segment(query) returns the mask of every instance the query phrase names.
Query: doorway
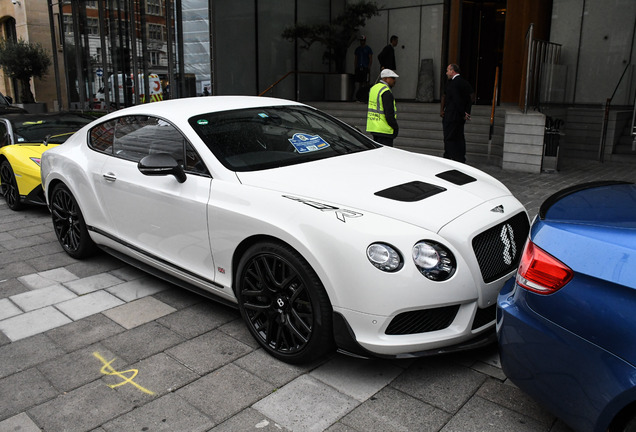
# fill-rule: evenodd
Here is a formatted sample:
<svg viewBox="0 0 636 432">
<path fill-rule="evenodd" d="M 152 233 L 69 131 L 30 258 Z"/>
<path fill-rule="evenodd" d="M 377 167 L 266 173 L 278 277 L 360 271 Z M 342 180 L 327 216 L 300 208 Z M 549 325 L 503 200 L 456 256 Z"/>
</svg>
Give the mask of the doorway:
<svg viewBox="0 0 636 432">
<path fill-rule="evenodd" d="M 498 86 L 500 88 L 503 59 L 507 0 L 463 0 L 462 4 L 460 54 L 459 59 L 463 75 L 473 86 L 475 93 L 475 104 L 490 105 L 493 99 L 496 73 L 499 72 Z"/>
</svg>

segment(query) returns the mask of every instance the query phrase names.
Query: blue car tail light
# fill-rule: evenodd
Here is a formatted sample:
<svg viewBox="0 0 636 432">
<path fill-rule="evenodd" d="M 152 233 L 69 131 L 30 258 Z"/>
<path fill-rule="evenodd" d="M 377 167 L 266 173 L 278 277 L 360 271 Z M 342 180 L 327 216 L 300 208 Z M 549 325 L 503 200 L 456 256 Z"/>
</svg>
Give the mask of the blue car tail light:
<svg viewBox="0 0 636 432">
<path fill-rule="evenodd" d="M 573 271 L 567 266 L 542 249 L 537 246 L 530 240 L 528 240 L 524 249 L 517 274 L 516 281 L 520 286 L 530 291 L 544 295 L 551 294 L 555 292 L 567 284 L 573 278 Z"/>
</svg>

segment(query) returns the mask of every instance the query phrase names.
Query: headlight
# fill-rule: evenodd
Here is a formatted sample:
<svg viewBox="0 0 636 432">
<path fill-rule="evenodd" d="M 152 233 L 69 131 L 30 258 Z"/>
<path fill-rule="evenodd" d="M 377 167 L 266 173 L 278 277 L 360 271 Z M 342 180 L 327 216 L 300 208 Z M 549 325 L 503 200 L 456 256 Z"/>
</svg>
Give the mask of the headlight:
<svg viewBox="0 0 636 432">
<path fill-rule="evenodd" d="M 446 248 L 437 242 L 429 241 L 419 241 L 413 248 L 412 255 L 415 265 L 424 276 L 434 281 L 443 281 L 449 278 L 453 275 L 456 268 L 456 262 L 452 253 Z"/>
<path fill-rule="evenodd" d="M 375 243 L 368 246 L 366 253 L 369 260 L 375 267 L 383 271 L 389 272 L 393 272 L 402 268 L 403 262 L 402 258 L 398 251 L 387 244 L 379 243 Z"/>
</svg>

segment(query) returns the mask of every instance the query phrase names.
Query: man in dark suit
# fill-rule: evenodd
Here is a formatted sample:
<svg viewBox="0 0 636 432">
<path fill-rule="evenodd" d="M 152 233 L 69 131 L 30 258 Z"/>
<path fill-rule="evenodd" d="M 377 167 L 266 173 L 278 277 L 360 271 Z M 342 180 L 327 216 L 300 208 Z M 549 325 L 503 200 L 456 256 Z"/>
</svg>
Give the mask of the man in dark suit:
<svg viewBox="0 0 636 432">
<path fill-rule="evenodd" d="M 444 158 L 450 159 L 465 163 L 466 145 L 464 133 L 464 126 L 466 121 L 470 119 L 470 115 L 472 104 L 472 96 L 473 90 L 469 83 L 460 76 L 460 69 L 458 65 L 454 64 L 450 64 L 447 68 L 446 73 L 448 80 L 445 90 L 445 94 L 442 100 L 442 110 L 440 114 L 443 119 L 444 151 Z"/>
<path fill-rule="evenodd" d="M 385 69 L 389 69 L 395 72 L 396 68 L 395 52 L 394 49 L 398 42 L 398 36 L 392 35 L 390 38 L 390 43 L 384 47 L 378 56 L 378 62 L 379 60 L 381 70 Z"/>
</svg>

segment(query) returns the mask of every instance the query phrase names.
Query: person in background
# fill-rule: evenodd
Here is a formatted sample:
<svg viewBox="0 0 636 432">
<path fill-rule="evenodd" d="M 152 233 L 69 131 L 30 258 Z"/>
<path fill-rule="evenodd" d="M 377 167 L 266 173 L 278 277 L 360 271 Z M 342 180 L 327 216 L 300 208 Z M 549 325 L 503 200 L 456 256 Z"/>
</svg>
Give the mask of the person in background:
<svg viewBox="0 0 636 432">
<path fill-rule="evenodd" d="M 444 142 L 444 158 L 451 159 L 460 162 L 465 163 L 466 145 L 464 131 L 464 127 L 467 120 L 470 120 L 470 115 L 472 104 L 472 96 L 473 90 L 469 83 L 460 76 L 460 67 L 456 64 L 451 64 L 447 66 L 446 74 L 448 79 L 445 90 L 440 115 L 442 118 Z"/>
<path fill-rule="evenodd" d="M 398 36 L 392 35 L 390 38 L 390 43 L 386 46 L 383 49 L 378 56 L 378 60 L 380 64 L 381 69 L 389 69 L 393 71 L 397 70 L 395 58 L 395 52 L 394 48 L 398 43 Z"/>
<path fill-rule="evenodd" d="M 357 90 L 355 93 L 357 99 L 366 102 L 367 98 L 363 96 L 362 91 L 366 86 L 366 91 L 368 91 L 368 86 L 370 78 L 370 69 L 373 58 L 373 51 L 366 43 L 366 36 L 363 35 L 359 37 L 360 44 L 356 49 L 354 53 L 355 57 L 354 62 L 354 72 L 355 70 L 354 78 L 357 86 Z M 368 96 L 367 92 L 366 96 Z"/>
<path fill-rule="evenodd" d="M 396 103 L 391 89 L 395 86 L 396 80 L 399 76 L 392 70 L 388 69 L 382 69 L 380 76 L 381 80 L 370 89 L 369 96 L 366 131 L 371 133 L 375 141 L 381 144 L 389 146 L 393 146 L 393 139 L 397 137 L 399 128 L 396 118 Z"/>
</svg>

